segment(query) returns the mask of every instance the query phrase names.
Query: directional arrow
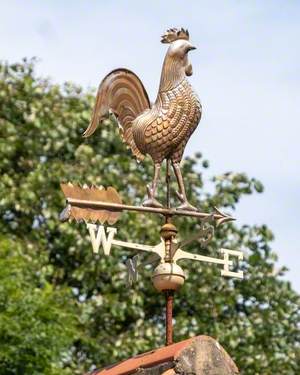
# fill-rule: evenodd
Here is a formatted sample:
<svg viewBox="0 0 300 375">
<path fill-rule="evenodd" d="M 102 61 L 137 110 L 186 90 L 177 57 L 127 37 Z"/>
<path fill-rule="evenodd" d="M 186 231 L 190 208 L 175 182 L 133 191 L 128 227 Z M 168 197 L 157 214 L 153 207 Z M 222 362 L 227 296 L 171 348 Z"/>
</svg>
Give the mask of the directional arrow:
<svg viewBox="0 0 300 375">
<path fill-rule="evenodd" d="M 83 186 L 70 183 L 61 184 L 61 188 L 66 198 L 67 206 L 62 212 L 60 216 L 61 221 L 65 221 L 74 219 L 77 221 L 83 220 L 93 222 L 99 222 L 103 225 L 106 221 L 110 224 L 114 224 L 119 218 L 122 211 L 132 211 L 148 213 L 160 214 L 166 217 L 179 216 L 193 217 L 203 219 L 211 219 L 215 222 L 217 226 L 223 223 L 235 220 L 234 218 L 222 212 L 216 206 L 213 213 L 207 213 L 196 211 L 177 210 L 173 208 L 159 208 L 129 205 L 123 204 L 118 192 L 112 187 L 105 188 L 101 186 L 100 187 L 83 185 Z"/>
</svg>

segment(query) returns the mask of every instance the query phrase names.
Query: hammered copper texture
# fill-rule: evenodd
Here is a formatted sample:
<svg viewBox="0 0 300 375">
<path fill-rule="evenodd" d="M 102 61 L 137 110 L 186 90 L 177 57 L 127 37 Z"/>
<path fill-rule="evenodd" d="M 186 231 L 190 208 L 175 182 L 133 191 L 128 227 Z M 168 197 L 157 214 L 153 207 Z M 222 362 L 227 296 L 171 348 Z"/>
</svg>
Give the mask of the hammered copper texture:
<svg viewBox="0 0 300 375">
<path fill-rule="evenodd" d="M 132 72 L 126 69 L 117 69 L 108 74 L 101 83 L 98 90 L 91 122 L 84 134 L 85 137 L 92 135 L 100 122 L 106 118 L 109 112 L 113 112 L 116 116 L 120 125 L 121 135 L 125 143 L 129 146 L 136 157 L 142 160 L 147 153 L 152 157 L 153 161 L 160 163 L 166 158 L 170 158 L 173 162 L 180 162 L 187 142 L 200 121 L 202 108 L 199 100 L 186 78 L 189 74 L 184 69 L 189 67 L 187 56 L 188 51 L 194 48 L 188 43 L 189 36 L 188 31 L 183 29 L 179 30 L 173 28 L 168 30 L 162 37 L 162 43 L 172 43 L 164 60 L 158 96 L 151 108 L 147 93 L 140 79 Z M 177 47 L 174 54 L 174 43 L 180 40 L 185 41 L 181 48 Z"/>
<path fill-rule="evenodd" d="M 178 184 L 179 190 L 177 196 L 183 204 L 177 209 L 198 210 L 188 203 L 179 164 L 182 158 L 186 144 L 200 121 L 202 112 L 200 101 L 187 79 L 192 73 L 192 67 L 188 59 L 188 52 L 196 48 L 189 42 L 189 34 L 187 30 L 171 28 L 162 36 L 162 43 L 170 44 L 165 57 L 162 69 L 158 94 L 155 102 L 151 106 L 146 91 L 140 79 L 132 72 L 126 69 L 117 69 L 108 74 L 101 83 L 97 93 L 96 102 L 90 124 L 84 133 L 84 137 L 88 137 L 94 133 L 98 125 L 111 113 L 115 115 L 118 121 L 123 141 L 130 147 L 137 160 L 142 160 L 146 154 L 150 155 L 155 165 L 154 177 L 152 183 L 148 188 L 148 200 L 144 201 L 143 205 L 151 207 L 163 207 L 160 203 L 156 201 L 155 194 L 160 171 L 160 164 L 166 159 L 171 161 Z"/>
</svg>

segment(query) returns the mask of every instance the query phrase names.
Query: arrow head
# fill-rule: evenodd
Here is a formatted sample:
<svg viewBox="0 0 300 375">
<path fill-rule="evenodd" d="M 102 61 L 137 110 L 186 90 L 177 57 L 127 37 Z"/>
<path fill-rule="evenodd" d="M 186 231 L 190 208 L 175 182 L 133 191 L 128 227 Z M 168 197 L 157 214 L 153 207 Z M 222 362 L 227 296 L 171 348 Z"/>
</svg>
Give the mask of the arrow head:
<svg viewBox="0 0 300 375">
<path fill-rule="evenodd" d="M 214 212 L 215 210 L 214 217 L 216 221 L 216 225 L 217 227 L 226 222 L 235 221 L 236 219 L 229 215 L 224 213 L 221 211 L 216 207 L 214 207 Z"/>
</svg>

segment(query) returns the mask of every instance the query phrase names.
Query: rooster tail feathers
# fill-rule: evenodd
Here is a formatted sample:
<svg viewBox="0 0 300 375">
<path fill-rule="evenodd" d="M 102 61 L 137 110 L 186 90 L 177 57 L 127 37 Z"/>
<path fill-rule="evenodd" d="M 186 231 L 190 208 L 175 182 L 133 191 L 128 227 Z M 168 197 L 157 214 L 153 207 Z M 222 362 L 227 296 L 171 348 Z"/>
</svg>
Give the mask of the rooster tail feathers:
<svg viewBox="0 0 300 375">
<path fill-rule="evenodd" d="M 102 81 L 99 86 L 96 98 L 96 102 L 94 107 L 91 121 L 88 127 L 83 134 L 84 137 L 88 137 L 92 135 L 97 128 L 98 124 L 108 117 L 109 113 L 112 112 L 116 117 L 120 126 L 121 134 L 123 140 L 131 149 L 133 153 L 138 159 L 142 159 L 143 155 L 139 151 L 134 141 L 132 131 L 132 123 L 138 115 L 150 108 L 150 102 L 146 91 L 138 76 L 129 70 L 125 69 L 116 69 L 108 74 Z"/>
<path fill-rule="evenodd" d="M 104 81 L 102 81 L 98 89 L 95 106 L 94 106 L 90 123 L 88 127 L 83 134 L 83 137 L 88 137 L 92 135 L 96 130 L 99 123 L 108 118 L 109 114 L 109 106 L 108 101 L 106 95 L 106 91 L 105 84 L 103 85 Z"/>
</svg>

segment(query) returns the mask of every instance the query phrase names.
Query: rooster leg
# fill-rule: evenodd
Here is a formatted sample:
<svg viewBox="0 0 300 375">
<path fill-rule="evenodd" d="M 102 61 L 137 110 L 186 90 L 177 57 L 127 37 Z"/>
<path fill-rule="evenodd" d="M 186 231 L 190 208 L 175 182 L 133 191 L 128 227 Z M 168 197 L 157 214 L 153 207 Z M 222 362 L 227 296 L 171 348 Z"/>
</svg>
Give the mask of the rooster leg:
<svg viewBox="0 0 300 375">
<path fill-rule="evenodd" d="M 183 178 L 181 172 L 180 166 L 178 162 L 172 162 L 172 164 L 177 181 L 179 189 L 179 192 L 176 192 L 179 199 L 182 203 L 177 209 L 178 210 L 197 211 L 197 208 L 193 206 L 189 203 L 187 199 L 186 194 Z"/>
<path fill-rule="evenodd" d="M 157 185 L 159 178 L 161 166 L 161 163 L 155 163 L 154 168 L 154 177 L 152 183 L 152 185 L 147 185 L 148 198 L 143 202 L 143 206 L 148 207 L 153 207 L 160 208 L 164 207 L 155 199 L 155 196 Z"/>
</svg>

